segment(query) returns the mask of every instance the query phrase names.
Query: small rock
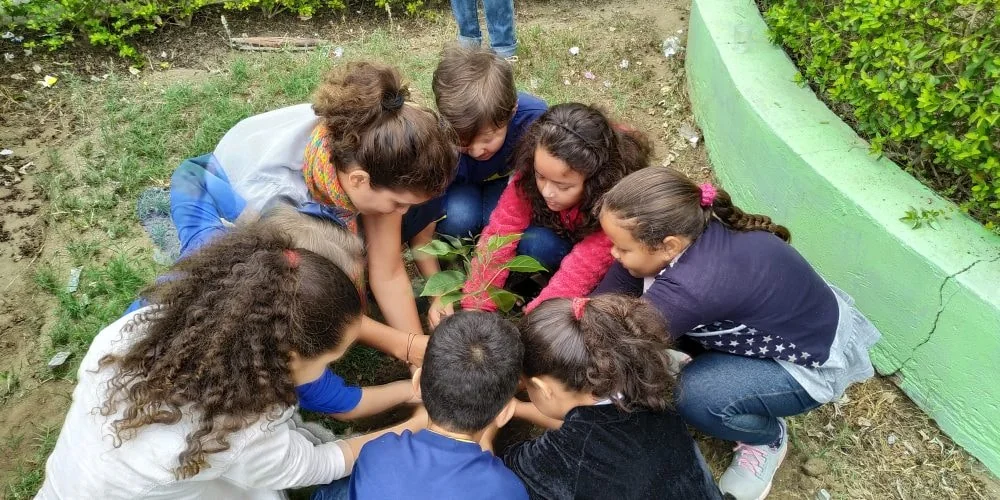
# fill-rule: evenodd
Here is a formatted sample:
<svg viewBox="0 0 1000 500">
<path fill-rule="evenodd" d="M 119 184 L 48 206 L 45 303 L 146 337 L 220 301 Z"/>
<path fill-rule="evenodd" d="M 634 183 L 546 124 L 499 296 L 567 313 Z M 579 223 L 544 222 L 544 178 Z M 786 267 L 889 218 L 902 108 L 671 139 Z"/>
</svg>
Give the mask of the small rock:
<svg viewBox="0 0 1000 500">
<path fill-rule="evenodd" d="M 817 493 L 815 498 L 817 499 L 815 500 L 831 500 L 832 498 L 831 494 L 825 489 L 820 489 Z"/>
<path fill-rule="evenodd" d="M 5 165 L 3 166 L 3 170 L 9 173 L 11 173 L 15 172 L 15 168 L 11 166 Z"/>
<path fill-rule="evenodd" d="M 57 353 L 49 360 L 48 365 L 48 369 L 54 369 L 58 368 L 64 364 L 72 354 L 70 351 L 62 351 Z"/>
<path fill-rule="evenodd" d="M 829 467 L 826 461 L 820 458 L 809 458 L 801 467 L 802 471 L 807 475 L 811 477 L 818 477 L 829 471 Z"/>
<path fill-rule="evenodd" d="M 69 277 L 67 281 L 66 290 L 67 293 L 73 293 L 77 290 L 79 286 L 80 276 L 82 271 L 82 267 L 71 268 Z"/>
</svg>

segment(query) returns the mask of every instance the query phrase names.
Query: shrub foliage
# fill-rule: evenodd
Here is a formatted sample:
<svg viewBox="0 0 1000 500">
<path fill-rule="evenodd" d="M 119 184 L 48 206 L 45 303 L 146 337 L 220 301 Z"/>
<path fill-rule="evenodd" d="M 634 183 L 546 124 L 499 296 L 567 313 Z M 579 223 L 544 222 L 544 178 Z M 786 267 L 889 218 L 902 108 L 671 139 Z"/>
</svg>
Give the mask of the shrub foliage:
<svg viewBox="0 0 1000 500">
<path fill-rule="evenodd" d="M 222 5 L 224 9 L 233 10 L 260 9 L 269 17 L 285 12 L 295 13 L 304 18 L 309 17 L 322 10 L 343 10 L 347 0 L 0 0 L 0 25 L 7 25 L 7 29 L 30 31 L 26 48 L 38 46 L 56 50 L 82 36 L 94 46 L 107 46 L 117 51 L 123 57 L 138 59 L 139 54 L 129 39 L 137 34 L 152 32 L 166 24 L 187 25 L 196 11 L 208 5 Z M 424 0 L 374 0 L 375 6 L 382 9 L 399 7 L 408 14 L 415 14 L 424 4 Z"/>
<path fill-rule="evenodd" d="M 804 79 L 869 141 L 874 152 L 894 159 L 922 181 L 959 203 L 961 208 L 993 230 L 1000 231 L 1000 117 L 1000 3 L 995 0 L 772 0 L 763 10 L 773 41 L 784 46 L 799 66 Z"/>
</svg>

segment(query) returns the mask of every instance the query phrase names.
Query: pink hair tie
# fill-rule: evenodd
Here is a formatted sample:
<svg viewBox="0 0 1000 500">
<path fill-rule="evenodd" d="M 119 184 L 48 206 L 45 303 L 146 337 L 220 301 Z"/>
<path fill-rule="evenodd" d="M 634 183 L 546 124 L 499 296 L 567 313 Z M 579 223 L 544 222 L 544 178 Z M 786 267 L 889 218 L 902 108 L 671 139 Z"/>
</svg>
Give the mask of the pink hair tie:
<svg viewBox="0 0 1000 500">
<path fill-rule="evenodd" d="M 295 269 L 299 266 L 299 254 L 293 249 L 286 249 L 283 251 L 288 263 L 290 268 Z"/>
<path fill-rule="evenodd" d="M 715 187 L 710 183 L 704 183 L 699 186 L 701 191 L 701 201 L 700 203 L 702 207 L 710 207 L 712 206 L 717 195 L 717 191 Z"/>
<path fill-rule="evenodd" d="M 584 313 L 585 308 L 587 304 L 590 300 L 590 298 L 573 298 L 571 302 L 572 306 L 572 310 L 574 317 L 577 321 L 581 320 Z"/>
</svg>

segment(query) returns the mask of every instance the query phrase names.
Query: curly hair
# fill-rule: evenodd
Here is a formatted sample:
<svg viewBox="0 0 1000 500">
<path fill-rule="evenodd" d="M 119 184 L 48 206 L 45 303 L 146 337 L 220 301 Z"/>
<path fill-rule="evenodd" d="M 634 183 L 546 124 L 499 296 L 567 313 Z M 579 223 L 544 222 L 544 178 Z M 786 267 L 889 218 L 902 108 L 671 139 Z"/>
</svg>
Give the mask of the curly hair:
<svg viewBox="0 0 1000 500">
<path fill-rule="evenodd" d="M 562 236 L 578 241 L 598 228 L 599 220 L 595 212 L 601 196 L 628 174 L 647 167 L 653 149 L 645 135 L 631 128 L 614 124 L 598 109 L 578 103 L 566 103 L 553 106 L 534 122 L 517 147 L 514 164 L 520 175 L 517 188 L 531 201 L 533 223 L 549 228 Z M 534 170 L 534 156 L 537 148 L 543 148 L 551 155 L 565 162 L 585 178 L 583 198 L 578 207 L 583 221 L 572 231 L 565 229 L 560 222 L 559 214 L 549 209 L 536 184 Z"/>
<path fill-rule="evenodd" d="M 116 446 L 134 437 L 140 428 L 154 424 L 175 425 L 185 413 L 196 415 L 195 428 L 186 437 L 186 448 L 180 453 L 175 474 L 179 479 L 192 477 L 209 466 L 208 455 L 229 449 L 229 435 L 265 418 L 271 420 L 298 401 L 288 365 L 293 352 L 307 360 L 339 347 L 345 330 L 362 317 L 361 299 L 349 276 L 330 261 L 310 251 L 294 248 L 288 235 L 264 219 L 236 229 L 174 265 L 169 278 L 155 283 L 141 293 L 154 306 L 133 318 L 125 326 L 126 337 L 136 338 L 123 355 L 107 354 L 100 360 L 99 369 L 114 369 L 100 413 L 105 416 L 118 416 L 112 423 Z"/>
<path fill-rule="evenodd" d="M 519 328 L 524 350 L 523 373 L 526 377 L 550 376 L 560 381 L 570 390 L 592 394 L 597 397 L 609 397 L 617 407 L 625 411 L 640 409 L 661 410 L 667 408 L 672 400 L 675 381 L 669 370 L 670 363 L 666 350 L 671 346 L 664 319 L 655 308 L 643 299 L 614 294 L 605 294 L 589 299 L 550 299 L 541 304 L 522 319 Z M 573 300 L 585 300 L 581 315 L 574 312 Z"/>
<path fill-rule="evenodd" d="M 408 101 L 410 94 L 397 69 L 383 64 L 367 62 L 353 62 L 328 72 L 313 96 L 313 110 L 324 122 L 327 128 L 331 158 L 338 170 L 360 167 L 369 174 L 372 187 L 411 191 L 433 196 L 443 193 L 454 176 L 458 164 L 453 130 L 432 110 Z"/>
<path fill-rule="evenodd" d="M 681 172 L 668 168 L 657 167 L 630 174 L 604 195 L 600 209 L 610 212 L 623 221 L 633 238 L 651 248 L 658 248 L 666 237 L 673 235 L 682 235 L 694 240 L 702 234 L 713 217 L 733 229 L 740 231 L 769 231 L 788 243 L 792 236 L 787 228 L 772 221 L 768 216 L 748 213 L 735 206 L 729 193 L 717 187 L 715 201 L 709 206 L 702 206 L 702 188 Z"/>
</svg>

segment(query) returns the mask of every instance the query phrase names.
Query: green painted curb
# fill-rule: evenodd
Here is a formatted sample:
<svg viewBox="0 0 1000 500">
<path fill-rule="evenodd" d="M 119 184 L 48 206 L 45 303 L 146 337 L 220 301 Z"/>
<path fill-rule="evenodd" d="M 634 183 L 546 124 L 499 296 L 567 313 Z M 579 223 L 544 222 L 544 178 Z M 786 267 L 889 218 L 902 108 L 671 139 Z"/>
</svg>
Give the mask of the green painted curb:
<svg viewBox="0 0 1000 500">
<path fill-rule="evenodd" d="M 902 388 L 957 442 L 1000 476 L 1000 316 L 1000 239 L 886 159 L 876 159 L 868 153 L 868 144 L 823 104 L 809 88 L 793 83 L 797 70 L 781 48 L 768 43 L 765 25 L 753 1 L 744 0 L 693 0 L 686 57 L 690 96 L 717 176 L 742 208 L 767 214 L 791 229 L 795 246 L 830 280 L 850 293 L 884 334 L 871 356 L 881 374 L 899 374 Z M 948 215 L 937 230 L 926 228 L 915 230 L 899 220 L 910 207 L 946 210 Z"/>
</svg>

